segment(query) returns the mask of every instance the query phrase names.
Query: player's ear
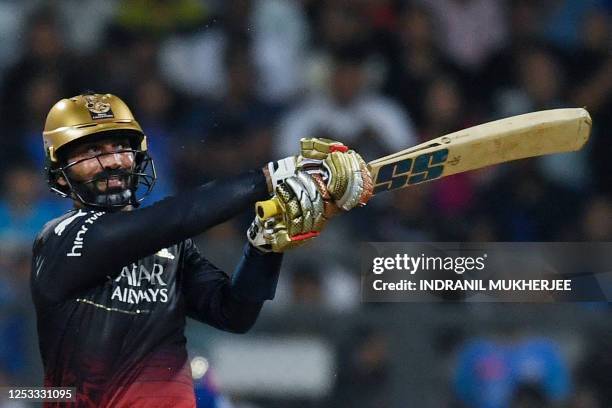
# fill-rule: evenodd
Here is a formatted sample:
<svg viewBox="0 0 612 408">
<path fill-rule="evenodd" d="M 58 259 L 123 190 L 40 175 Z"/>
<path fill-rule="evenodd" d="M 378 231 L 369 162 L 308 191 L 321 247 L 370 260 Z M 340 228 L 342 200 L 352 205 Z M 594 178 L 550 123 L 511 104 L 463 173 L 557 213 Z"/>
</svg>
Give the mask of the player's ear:
<svg viewBox="0 0 612 408">
<path fill-rule="evenodd" d="M 66 180 L 63 176 L 58 176 L 56 180 L 59 185 L 63 187 L 68 185 L 66 184 L 68 184 Z"/>
</svg>

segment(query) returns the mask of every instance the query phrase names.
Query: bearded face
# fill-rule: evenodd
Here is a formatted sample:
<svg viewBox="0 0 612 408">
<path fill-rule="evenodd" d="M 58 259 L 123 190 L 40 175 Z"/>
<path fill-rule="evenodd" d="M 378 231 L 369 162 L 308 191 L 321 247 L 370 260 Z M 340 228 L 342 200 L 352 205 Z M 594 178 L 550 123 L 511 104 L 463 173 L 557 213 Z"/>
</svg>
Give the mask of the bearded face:
<svg viewBox="0 0 612 408">
<path fill-rule="evenodd" d="M 60 184 L 63 182 L 70 185 L 78 196 L 99 206 L 117 206 L 129 204 L 131 199 L 136 177 L 133 173 L 135 166 L 135 153 L 131 148 L 128 138 L 122 137 L 110 137 L 90 142 L 86 142 L 70 148 L 67 154 L 64 178 L 59 180 Z"/>
</svg>

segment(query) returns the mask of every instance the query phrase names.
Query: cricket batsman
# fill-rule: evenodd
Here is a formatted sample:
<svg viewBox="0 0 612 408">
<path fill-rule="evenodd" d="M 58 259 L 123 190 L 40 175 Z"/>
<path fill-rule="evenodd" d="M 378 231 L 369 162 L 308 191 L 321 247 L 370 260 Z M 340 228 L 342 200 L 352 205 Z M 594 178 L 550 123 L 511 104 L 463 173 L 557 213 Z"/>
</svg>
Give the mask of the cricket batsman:
<svg viewBox="0 0 612 408">
<path fill-rule="evenodd" d="M 298 246 L 318 235 L 332 214 L 365 204 L 372 193 L 372 182 L 365 163 L 359 155 L 340 143 L 324 139 L 303 139 L 298 154 L 235 177 L 206 184 L 188 193 L 165 199 L 145 208 L 138 208 L 141 201 L 153 188 L 156 177 L 153 162 L 147 151 L 146 135 L 124 102 L 112 94 L 84 94 L 59 101 L 48 113 L 43 134 L 47 162 L 46 173 L 51 190 L 74 201 L 74 210 L 47 223 L 34 242 L 31 279 L 31 289 L 36 309 L 40 348 L 47 387 L 76 387 L 76 407 L 195 407 L 195 400 L 184 332 L 186 316 L 226 331 L 243 334 L 253 326 L 265 300 L 273 300 L 284 250 Z M 231 278 L 203 257 L 191 238 L 253 206 L 257 200 L 267 200 L 273 196 L 279 207 L 279 215 L 263 220 L 256 216 L 249 230 L 242 257 Z"/>
</svg>

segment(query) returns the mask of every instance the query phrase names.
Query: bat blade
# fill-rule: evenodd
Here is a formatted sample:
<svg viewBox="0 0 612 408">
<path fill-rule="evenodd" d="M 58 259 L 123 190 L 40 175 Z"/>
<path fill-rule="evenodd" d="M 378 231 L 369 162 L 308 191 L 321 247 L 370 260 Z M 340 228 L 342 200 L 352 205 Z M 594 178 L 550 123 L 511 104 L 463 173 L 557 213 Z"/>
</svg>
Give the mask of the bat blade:
<svg viewBox="0 0 612 408">
<path fill-rule="evenodd" d="M 446 176 L 501 163 L 526 158 L 579 150 L 589 138 L 592 122 L 588 112 L 581 108 L 568 108 L 541 111 L 511 117 L 479 125 L 448 134 L 393 154 L 375 160 L 368 163 L 374 183 L 374 194 L 435 180 Z"/>
</svg>

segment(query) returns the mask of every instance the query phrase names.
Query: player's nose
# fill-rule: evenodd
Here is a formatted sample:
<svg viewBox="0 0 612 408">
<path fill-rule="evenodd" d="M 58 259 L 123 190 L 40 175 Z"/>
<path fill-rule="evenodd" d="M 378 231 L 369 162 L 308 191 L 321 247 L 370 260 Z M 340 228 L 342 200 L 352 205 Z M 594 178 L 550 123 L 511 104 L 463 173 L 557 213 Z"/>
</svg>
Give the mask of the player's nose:
<svg viewBox="0 0 612 408">
<path fill-rule="evenodd" d="M 122 167 L 122 161 L 119 153 L 115 152 L 111 144 L 103 147 L 103 154 L 99 157 L 101 165 L 105 169 L 116 169 Z"/>
</svg>

